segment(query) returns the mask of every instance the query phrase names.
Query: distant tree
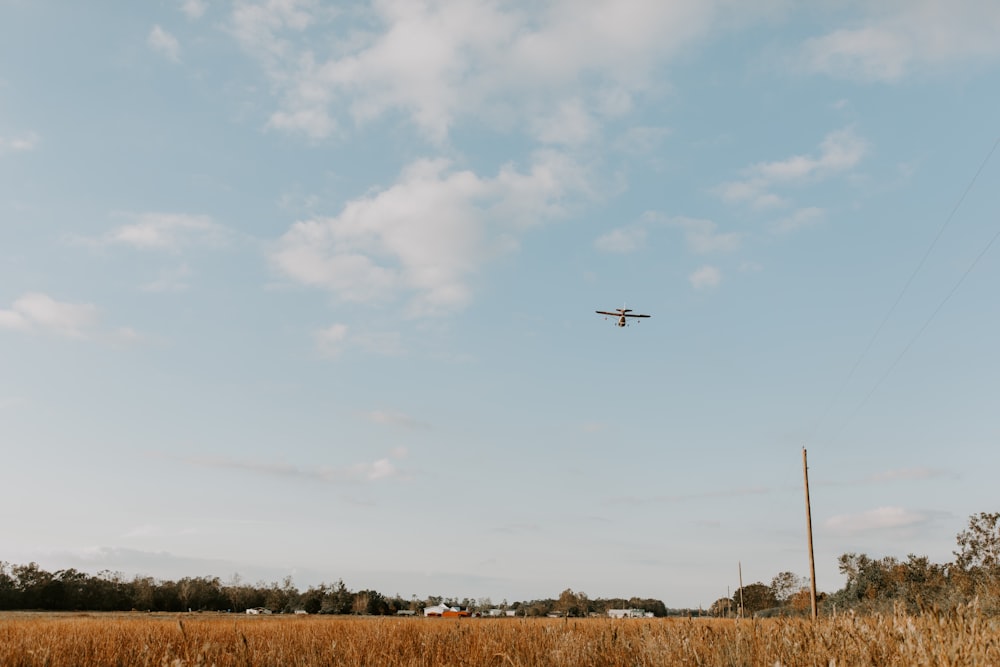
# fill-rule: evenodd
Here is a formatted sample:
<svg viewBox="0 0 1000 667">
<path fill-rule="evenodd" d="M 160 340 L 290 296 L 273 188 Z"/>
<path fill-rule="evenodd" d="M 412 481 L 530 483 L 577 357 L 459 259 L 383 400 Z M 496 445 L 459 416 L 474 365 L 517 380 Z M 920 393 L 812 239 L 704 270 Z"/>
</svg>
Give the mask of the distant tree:
<svg viewBox="0 0 1000 667">
<path fill-rule="evenodd" d="M 660 600 L 649 598 L 644 598 L 634 597 L 629 599 L 626 607 L 629 608 L 641 609 L 646 612 L 651 612 L 657 617 L 665 617 L 667 613 L 666 605 Z"/>
<path fill-rule="evenodd" d="M 228 608 L 228 601 L 222 590 L 222 586 L 218 577 L 185 577 L 177 582 L 177 590 L 182 610 L 216 610 Z"/>
<path fill-rule="evenodd" d="M 976 596 L 983 606 L 991 611 L 1000 610 L 1000 512 L 990 513 L 982 512 L 969 517 L 968 527 L 957 535 L 958 551 L 954 552 L 956 559 L 953 579 L 956 586 L 967 597 Z"/>
<path fill-rule="evenodd" d="M 157 585 L 155 581 L 152 577 L 143 577 L 135 576 L 129 585 L 132 604 L 132 608 L 148 611 L 157 610 L 156 591 Z"/>
<path fill-rule="evenodd" d="M 16 586 L 16 581 L 12 575 L 11 565 L 4 561 L 0 561 L 0 609 L 14 609 L 18 607 L 18 592 Z"/>
<path fill-rule="evenodd" d="M 179 583 L 168 580 L 159 583 L 155 589 L 155 604 L 153 609 L 160 611 L 180 611 L 188 609 L 183 604 L 181 597 Z"/>
<path fill-rule="evenodd" d="M 574 593 L 571 589 L 568 588 L 561 593 L 554 606 L 555 610 L 566 616 L 576 617 L 586 615 L 586 611 L 581 611 L 581 605 L 586 608 L 586 595 L 582 594 L 584 602 L 581 604 L 581 594 Z"/>
<path fill-rule="evenodd" d="M 777 600 L 771 587 L 760 582 L 756 582 L 737 590 L 733 597 L 734 602 L 738 605 L 742 603 L 744 616 L 749 616 L 758 611 L 771 608 L 777 606 Z"/>
<path fill-rule="evenodd" d="M 771 581 L 771 588 L 778 605 L 784 605 L 788 603 L 790 597 L 798 591 L 804 586 L 804 579 L 789 571 L 778 573 Z"/>
<path fill-rule="evenodd" d="M 989 572 L 995 572 L 1000 570 L 1000 512 L 989 513 L 983 512 L 970 516 L 968 528 L 962 531 L 957 535 L 958 551 L 954 552 L 956 559 L 955 565 L 964 570 L 981 570 Z"/>
<path fill-rule="evenodd" d="M 786 603 L 792 610 L 802 613 L 811 612 L 812 604 L 811 589 L 803 587 L 789 597 Z M 817 601 L 819 603 L 819 595 Z"/>
<path fill-rule="evenodd" d="M 873 559 L 865 554 L 847 553 L 838 557 L 838 567 L 846 579 L 844 587 L 827 598 L 829 604 L 861 611 L 887 611 L 901 604 L 909 611 L 914 613 L 928 606 L 947 608 L 958 604 L 960 596 L 952 595 L 947 566 L 932 564 L 927 557 L 909 554 L 905 562 L 891 556 Z M 956 572 L 956 580 L 961 578 L 961 572 Z"/>
<path fill-rule="evenodd" d="M 131 582 L 126 579 L 123 573 L 115 571 L 103 570 L 93 577 L 83 575 L 84 597 L 81 608 L 108 611 L 122 611 L 136 608 L 134 589 Z"/>
<path fill-rule="evenodd" d="M 385 597 L 380 593 L 374 590 L 365 590 L 355 594 L 355 609 L 360 609 L 359 613 L 370 615 L 384 615 L 389 613 L 389 605 Z"/>
<path fill-rule="evenodd" d="M 524 615 L 528 617 L 543 617 L 555 611 L 555 601 L 550 599 L 536 600 L 528 602 L 522 604 L 521 608 L 524 612 Z"/>
<path fill-rule="evenodd" d="M 55 572 L 48 586 L 53 587 L 58 586 L 60 601 L 51 601 L 46 605 L 46 609 L 92 609 L 100 611 L 113 611 L 119 607 L 127 604 L 124 592 L 116 591 L 110 582 L 100 577 L 94 577 L 73 568 Z"/>
<path fill-rule="evenodd" d="M 276 582 L 267 587 L 264 606 L 273 611 L 289 613 L 293 611 L 298 604 L 299 598 L 299 593 L 297 589 L 293 584 L 291 576 L 286 576 L 280 585 Z"/>
<path fill-rule="evenodd" d="M 266 606 L 267 596 L 261 589 L 261 585 L 254 586 L 243 581 L 239 573 L 234 573 L 228 582 L 222 588 L 223 594 L 227 600 L 227 608 L 238 613 L 242 613 L 249 608 Z"/>
<path fill-rule="evenodd" d="M 47 601 L 46 589 L 53 578 L 51 573 L 41 569 L 36 562 L 31 562 L 26 565 L 15 565 L 11 570 L 11 575 L 15 583 L 15 588 L 20 594 L 21 607 L 27 609 L 44 609 Z"/>
<path fill-rule="evenodd" d="M 322 584 L 318 587 L 311 587 L 301 595 L 300 600 L 301 607 L 309 614 L 319 614 L 323 606 L 323 599 L 326 594 L 326 585 Z"/>
<path fill-rule="evenodd" d="M 587 617 L 593 610 L 593 606 L 589 598 L 586 593 L 582 591 L 576 592 L 577 598 L 577 614 L 581 617 Z"/>
<path fill-rule="evenodd" d="M 387 607 L 386 613 L 391 614 L 395 614 L 399 611 L 409 609 L 409 601 L 402 598 L 398 593 L 391 597 L 383 597 Z"/>
<path fill-rule="evenodd" d="M 845 586 L 837 595 L 837 602 L 851 606 L 860 601 L 873 601 L 881 597 L 887 597 L 885 593 L 887 584 L 886 579 L 885 565 L 894 565 L 893 560 L 874 560 L 865 554 L 845 553 L 838 558 L 838 569 L 846 578 Z"/>
<path fill-rule="evenodd" d="M 734 613 L 737 607 L 732 598 L 724 597 L 713 602 L 709 609 L 709 614 L 716 617 L 728 617 Z"/>
<path fill-rule="evenodd" d="M 346 586 L 342 580 L 339 580 L 328 589 L 322 603 L 321 613 L 330 614 L 348 614 L 353 611 L 354 601 L 354 595 Z"/>
</svg>

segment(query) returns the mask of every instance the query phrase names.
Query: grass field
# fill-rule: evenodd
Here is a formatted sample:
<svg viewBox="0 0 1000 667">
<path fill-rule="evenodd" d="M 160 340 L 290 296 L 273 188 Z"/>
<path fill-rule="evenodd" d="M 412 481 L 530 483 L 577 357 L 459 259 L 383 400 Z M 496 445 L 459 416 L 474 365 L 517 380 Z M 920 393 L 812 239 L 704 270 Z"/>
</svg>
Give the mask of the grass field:
<svg viewBox="0 0 1000 667">
<path fill-rule="evenodd" d="M 144 665 L 168 667 L 250 665 L 433 667 L 460 665 L 569 666 L 574 667 L 692 665 L 706 666 L 891 665 L 1000 665 L 1000 633 L 997 622 L 970 611 L 945 615 L 856 617 L 848 615 L 813 622 L 801 619 L 726 620 L 682 619 L 450 619 L 294 616 L 251 617 L 220 614 L 73 614 L 9 613 L 0 615 L 0 664 L 4 667 L 30 666 Z"/>
</svg>

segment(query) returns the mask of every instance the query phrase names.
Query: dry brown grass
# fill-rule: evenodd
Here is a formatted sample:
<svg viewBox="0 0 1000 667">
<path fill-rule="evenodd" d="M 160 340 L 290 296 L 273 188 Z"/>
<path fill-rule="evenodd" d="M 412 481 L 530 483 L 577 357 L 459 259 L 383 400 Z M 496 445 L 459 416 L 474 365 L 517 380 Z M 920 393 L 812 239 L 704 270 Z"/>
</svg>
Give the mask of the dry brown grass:
<svg viewBox="0 0 1000 667">
<path fill-rule="evenodd" d="M 615 667 L 675 665 L 721 666 L 876 665 L 1000 665 L 1000 632 L 995 622 L 967 610 L 946 615 L 856 617 L 848 616 L 811 622 L 800 618 L 732 621 L 685 619 L 601 619 L 569 620 L 294 617 L 248 617 L 232 615 L 78 614 L 7 614 L 0 617 L 0 665 L 7 667 L 31 666 L 146 665 L 161 667 L 279 665 L 313 667 L 330 665 L 394 667 L 438 667 L 456 665 Z"/>
</svg>

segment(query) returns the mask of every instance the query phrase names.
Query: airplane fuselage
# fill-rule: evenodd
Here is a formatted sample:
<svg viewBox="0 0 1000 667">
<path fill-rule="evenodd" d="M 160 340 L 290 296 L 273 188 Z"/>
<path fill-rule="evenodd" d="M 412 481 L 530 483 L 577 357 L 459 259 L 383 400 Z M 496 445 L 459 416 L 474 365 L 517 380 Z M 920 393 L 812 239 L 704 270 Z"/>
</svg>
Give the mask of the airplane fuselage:
<svg viewBox="0 0 1000 667">
<path fill-rule="evenodd" d="M 650 315 L 642 314 L 632 314 L 631 309 L 625 308 L 619 308 L 614 311 L 616 312 L 602 311 L 595 311 L 599 314 L 605 315 L 606 317 L 611 316 L 616 318 L 616 325 L 619 327 L 624 327 L 628 326 L 627 318 L 648 318 Z"/>
</svg>

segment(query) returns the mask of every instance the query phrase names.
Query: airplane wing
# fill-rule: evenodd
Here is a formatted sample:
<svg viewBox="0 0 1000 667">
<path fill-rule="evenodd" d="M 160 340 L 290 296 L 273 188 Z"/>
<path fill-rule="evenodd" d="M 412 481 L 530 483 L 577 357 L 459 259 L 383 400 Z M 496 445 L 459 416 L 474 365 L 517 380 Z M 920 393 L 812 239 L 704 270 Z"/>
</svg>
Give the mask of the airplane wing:
<svg viewBox="0 0 1000 667">
<path fill-rule="evenodd" d="M 611 316 L 618 317 L 622 314 L 620 313 L 616 313 L 605 311 L 594 311 L 598 314 L 601 314 Z"/>
<path fill-rule="evenodd" d="M 626 317 L 648 318 L 651 316 L 647 314 L 629 314 L 627 313 L 623 315 Z"/>
</svg>

